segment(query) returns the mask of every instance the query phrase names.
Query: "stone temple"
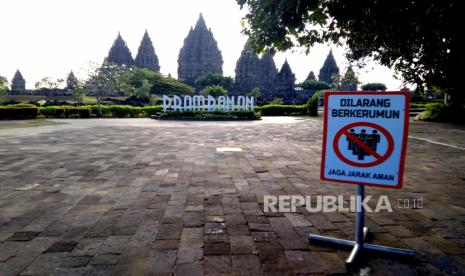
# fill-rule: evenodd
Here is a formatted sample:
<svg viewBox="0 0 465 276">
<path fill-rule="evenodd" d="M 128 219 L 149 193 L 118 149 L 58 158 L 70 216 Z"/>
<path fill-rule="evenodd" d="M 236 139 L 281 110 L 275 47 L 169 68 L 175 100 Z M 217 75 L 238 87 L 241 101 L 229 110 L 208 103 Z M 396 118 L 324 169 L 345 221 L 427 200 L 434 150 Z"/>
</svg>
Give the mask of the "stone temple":
<svg viewBox="0 0 465 276">
<path fill-rule="evenodd" d="M 151 39 L 146 29 L 143 38 L 139 47 L 137 55 L 135 59 L 135 65 L 140 68 L 145 68 L 154 71 L 159 72 L 160 70 L 159 61 L 157 55 L 155 54 L 155 50 Z"/>
<path fill-rule="evenodd" d="M 234 85 L 227 91 L 231 95 L 247 95 L 255 88 L 259 88 L 261 95 L 257 101 L 262 104 L 281 97 L 286 104 L 301 104 L 306 102 L 315 91 L 306 90 L 295 86 L 296 79 L 287 60 L 278 72 L 272 53 L 264 53 L 261 57 L 252 50 L 248 43 L 246 43 L 236 63 Z M 195 82 L 199 78 L 210 73 L 223 75 L 223 57 L 211 30 L 207 26 L 201 13 L 195 25 L 191 27 L 178 56 L 178 79 L 198 90 L 202 87 Z M 137 54 L 134 59 L 125 41 L 119 32 L 104 61 L 119 65 L 134 66 L 160 72 L 160 64 L 151 39 L 146 29 L 140 43 Z M 318 80 L 332 84 L 334 75 L 339 75 L 340 72 L 332 52 L 330 50 L 319 72 Z M 17 94 L 25 94 L 25 81 L 20 72 L 17 71 L 12 81 L 11 92 Z M 311 71 L 305 80 L 316 80 L 315 73 Z M 356 84 L 343 89 L 356 90 Z M 355 75 L 352 70 L 347 70 L 350 74 Z"/>
<path fill-rule="evenodd" d="M 120 33 L 118 33 L 118 35 L 111 48 L 110 49 L 108 56 L 105 61 L 109 62 L 114 63 L 118 65 L 122 65 L 133 66 L 134 64 L 134 60 L 130 51 L 126 43 L 123 39 Z"/>
<path fill-rule="evenodd" d="M 195 81 L 200 77 L 209 73 L 222 74 L 223 72 L 222 68 L 223 62 L 221 51 L 219 49 L 216 41 L 210 29 L 207 29 L 207 26 L 201 13 L 194 28 L 191 28 L 180 51 L 178 59 L 178 78 L 187 84 L 199 88 Z"/>
<path fill-rule="evenodd" d="M 327 83 L 330 84 L 333 82 L 333 76 L 339 74 L 339 69 L 337 65 L 334 57 L 332 53 L 331 49 L 319 73 L 319 81 L 322 81 Z"/>
<path fill-rule="evenodd" d="M 11 91 L 17 91 L 17 92 L 26 90 L 25 87 L 26 82 L 21 73 L 18 69 L 15 73 L 13 78 L 11 82 Z"/>
<path fill-rule="evenodd" d="M 106 59 L 107 62 L 110 62 L 118 65 L 135 66 L 159 72 L 160 70 L 159 61 L 154 49 L 152 41 L 146 29 L 141 42 L 135 59 L 133 59 L 131 52 L 128 47 L 126 43 L 122 37 L 120 33 L 119 33 L 112 46 Z"/>
</svg>

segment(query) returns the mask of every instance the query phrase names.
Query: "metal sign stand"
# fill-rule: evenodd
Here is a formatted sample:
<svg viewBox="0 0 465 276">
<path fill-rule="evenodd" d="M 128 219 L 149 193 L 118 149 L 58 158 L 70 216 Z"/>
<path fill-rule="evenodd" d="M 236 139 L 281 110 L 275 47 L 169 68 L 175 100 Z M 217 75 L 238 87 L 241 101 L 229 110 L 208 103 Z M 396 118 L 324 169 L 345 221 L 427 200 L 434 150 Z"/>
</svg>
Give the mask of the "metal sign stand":
<svg viewBox="0 0 465 276">
<path fill-rule="evenodd" d="M 317 242 L 330 244 L 338 246 L 352 247 L 352 251 L 346 261 L 346 266 L 349 268 L 354 268 L 358 262 L 362 251 L 366 250 L 384 253 L 392 255 L 409 256 L 415 256 L 415 251 L 384 246 L 365 243 L 365 239 L 368 233 L 368 228 L 364 226 L 364 210 L 362 204 L 364 197 L 364 185 L 357 185 L 356 212 L 355 241 L 341 239 L 318 235 L 309 234 L 309 242 Z"/>
</svg>

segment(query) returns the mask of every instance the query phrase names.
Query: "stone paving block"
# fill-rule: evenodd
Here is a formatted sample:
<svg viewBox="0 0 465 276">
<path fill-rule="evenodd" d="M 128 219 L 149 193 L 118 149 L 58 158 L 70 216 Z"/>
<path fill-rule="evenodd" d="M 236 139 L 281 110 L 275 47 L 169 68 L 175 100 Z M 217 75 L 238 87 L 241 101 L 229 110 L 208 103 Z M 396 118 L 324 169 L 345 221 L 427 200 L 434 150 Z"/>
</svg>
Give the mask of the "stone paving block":
<svg viewBox="0 0 465 276">
<path fill-rule="evenodd" d="M 204 249 L 200 247 L 180 247 L 177 252 L 177 255 L 176 264 L 193 263 L 200 262 L 203 258 L 204 253 Z"/>
<path fill-rule="evenodd" d="M 58 268 L 47 274 L 64 275 L 155 275 L 246 274 L 249 269 L 254 275 L 330 274 L 345 274 L 343 263 L 349 252 L 326 246 L 309 244 L 306 237 L 311 233 L 353 239 L 354 213 L 313 213 L 300 206 L 295 213 L 263 213 L 263 195 L 354 195 L 354 186 L 341 184 L 324 184 L 319 181 L 319 159 L 321 155 L 321 119 L 303 118 L 291 123 L 266 123 L 267 117 L 261 122 L 207 123 L 200 129 L 197 122 L 168 122 L 162 126 L 155 121 L 142 119 L 108 120 L 73 120 L 69 124 L 44 128 L 29 128 L 35 135 L 22 134 L 23 129 L 1 130 L 0 139 L 6 151 L 0 153 L 4 166 L 0 166 L 0 189 L 0 275 L 19 274 L 37 266 L 37 270 L 47 271 L 57 263 Z M 367 258 L 368 273 L 395 275 L 399 271 L 414 275 L 464 274 L 465 251 L 465 199 L 463 192 L 464 158 L 461 150 L 413 139 L 409 141 L 403 190 L 366 188 L 366 193 L 373 196 L 388 195 L 391 202 L 407 198 L 423 198 L 424 206 L 420 209 L 395 208 L 393 213 L 366 213 L 366 225 L 372 229 L 372 242 L 376 244 L 416 249 L 420 255 L 411 262 L 394 261 L 381 258 Z M 463 129 L 439 124 L 411 122 L 411 135 L 463 146 Z M 225 146 L 242 147 L 243 152 L 217 154 L 216 148 Z M 53 255 L 65 254 L 66 258 L 54 262 L 48 259 Z M 94 137 L 90 142 L 81 137 Z M 44 265 L 35 263 L 42 258 Z M 39 184 L 29 188 L 25 185 Z"/>
<path fill-rule="evenodd" d="M 6 240 L 10 241 L 29 241 L 36 237 L 39 233 L 39 232 L 30 231 L 27 231 L 23 232 L 16 232 Z"/>
<path fill-rule="evenodd" d="M 40 256 L 33 261 L 26 269 L 21 272 L 21 275 L 47 275 L 52 273 L 67 257 L 68 253 L 45 253 Z"/>
<path fill-rule="evenodd" d="M 175 273 L 175 275 L 179 275 L 180 276 L 185 275 L 200 276 L 204 275 L 204 270 L 202 264 L 196 263 L 188 263 L 184 264 L 176 264 Z"/>
<path fill-rule="evenodd" d="M 229 237 L 230 241 L 230 247 L 231 247 L 230 251 L 231 255 L 249 255 L 254 254 L 255 250 L 255 247 L 254 242 L 251 236 L 241 235 L 233 235 Z"/>
<path fill-rule="evenodd" d="M 78 243 L 71 252 L 72 257 L 73 256 L 94 256 L 98 251 L 101 245 L 105 242 L 106 238 L 82 238 Z"/>
<path fill-rule="evenodd" d="M 157 274 L 160 273 L 173 273 L 175 269 L 176 254 L 176 250 L 166 250 L 162 251 L 156 250 L 152 250 L 150 253 L 146 268 L 149 273 L 153 273 Z"/>
<path fill-rule="evenodd" d="M 25 255 L 27 256 L 15 256 L 11 258 L 10 258 L 5 262 L 0 265 L 0 275 L 17 275 L 33 262 L 36 257 L 37 256 L 31 256 Z"/>
<path fill-rule="evenodd" d="M 161 224 L 159 233 L 157 237 L 157 239 L 163 240 L 164 239 L 169 240 L 176 239 L 180 239 L 182 231 L 182 224 Z"/>
<path fill-rule="evenodd" d="M 232 266 L 231 257 L 228 255 L 224 256 L 218 255 L 220 256 L 205 256 L 204 263 L 204 271 L 205 275 L 231 275 L 232 273 Z"/>
<path fill-rule="evenodd" d="M 180 240 L 158 240 L 158 239 L 154 241 L 153 244 L 152 248 L 154 249 L 161 250 L 176 250 L 179 246 Z"/>
</svg>

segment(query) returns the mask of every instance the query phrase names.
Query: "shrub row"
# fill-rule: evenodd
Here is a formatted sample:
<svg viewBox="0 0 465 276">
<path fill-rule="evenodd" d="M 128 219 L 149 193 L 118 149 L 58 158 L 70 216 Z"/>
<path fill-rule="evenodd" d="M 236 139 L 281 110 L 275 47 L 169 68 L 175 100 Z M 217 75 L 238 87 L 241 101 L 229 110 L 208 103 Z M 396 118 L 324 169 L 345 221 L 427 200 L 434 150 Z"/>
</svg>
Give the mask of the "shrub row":
<svg viewBox="0 0 465 276">
<path fill-rule="evenodd" d="M 91 108 L 89 107 L 80 107 L 60 106 L 47 106 L 49 107 L 44 107 L 40 108 L 40 115 L 41 115 L 47 118 L 90 118 L 91 116 Z"/>
<path fill-rule="evenodd" d="M 0 106 L 0 119 L 16 120 L 25 119 L 33 119 L 37 117 L 39 109 L 33 105 L 23 104 L 17 104 L 19 105 L 14 105 Z"/>
<path fill-rule="evenodd" d="M 260 113 L 252 111 L 230 111 L 226 112 L 220 111 L 209 112 L 203 111 L 185 111 L 183 112 L 169 111 L 165 113 L 162 113 L 159 119 L 174 120 L 256 120 L 260 119 Z"/>
<path fill-rule="evenodd" d="M 425 111 L 417 115 L 415 119 L 426 121 L 446 122 L 461 123 L 465 123 L 465 107 L 459 108 L 455 107 L 455 108 L 449 105 L 441 103 L 431 103 L 426 105 Z"/>
<path fill-rule="evenodd" d="M 306 115 L 307 113 L 307 109 L 306 105 L 285 105 L 269 104 L 271 105 L 267 105 L 255 107 L 255 111 L 260 112 L 262 115 L 267 116 L 278 116 L 299 115 Z"/>
<path fill-rule="evenodd" d="M 52 106 L 44 107 L 40 108 L 40 115 L 41 115 L 47 118 L 82 118 L 99 117 L 99 111 L 98 106 L 94 105 L 87 106 L 78 107 L 66 106 Z M 102 117 L 111 118 L 127 118 L 144 117 L 148 117 L 162 111 L 162 106 L 155 106 L 137 107 L 126 105 L 107 105 L 109 106 L 102 105 L 101 107 Z"/>
</svg>

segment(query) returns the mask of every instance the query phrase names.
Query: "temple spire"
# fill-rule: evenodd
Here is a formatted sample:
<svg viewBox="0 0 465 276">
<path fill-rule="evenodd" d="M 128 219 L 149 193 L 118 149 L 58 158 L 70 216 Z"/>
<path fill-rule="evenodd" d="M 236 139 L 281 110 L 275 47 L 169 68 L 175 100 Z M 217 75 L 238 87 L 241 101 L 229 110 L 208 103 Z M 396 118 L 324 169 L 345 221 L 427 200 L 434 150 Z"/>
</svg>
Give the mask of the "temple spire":
<svg viewBox="0 0 465 276">
<path fill-rule="evenodd" d="M 252 50 L 247 42 L 242 50 L 241 55 L 236 64 L 235 73 L 235 90 L 241 94 L 245 92 L 249 92 L 254 88 L 260 86 L 261 77 L 259 73 L 260 71 L 260 60 L 256 53 Z"/>
<path fill-rule="evenodd" d="M 11 91 L 24 91 L 26 82 L 18 68 L 18 70 L 15 73 L 13 78 L 11 82 Z"/>
<path fill-rule="evenodd" d="M 333 55 L 332 50 L 330 50 L 323 65 L 320 70 L 319 75 L 319 80 L 327 83 L 330 84 L 333 82 L 333 76 L 339 74 L 339 69 L 336 63 L 335 59 Z"/>
<path fill-rule="evenodd" d="M 286 103 L 290 103 L 288 101 L 295 98 L 295 94 L 294 87 L 296 78 L 289 65 L 287 58 L 276 76 L 274 83 L 273 91 L 271 97 L 268 98 L 271 100 L 274 98 L 283 98 Z"/>
<path fill-rule="evenodd" d="M 150 70 L 159 72 L 160 70 L 159 61 L 154 49 L 152 41 L 146 29 L 145 32 L 141 41 L 136 58 L 135 59 L 135 64 L 137 67 L 149 69 Z"/>
<path fill-rule="evenodd" d="M 120 33 L 118 31 L 118 35 L 113 44 L 106 59 L 107 62 L 116 63 L 114 64 L 121 65 L 125 65 L 130 66 L 134 65 L 134 61 L 132 57 L 131 53 L 128 47 L 122 37 Z"/>
<path fill-rule="evenodd" d="M 200 14 L 195 26 L 193 29 L 191 28 L 180 51 L 178 59 L 178 77 L 186 83 L 192 86 L 196 86 L 195 80 L 209 73 L 221 74 L 223 73 L 222 69 L 223 61 L 222 56 L 212 32 L 208 30 L 202 15 Z"/>
</svg>

